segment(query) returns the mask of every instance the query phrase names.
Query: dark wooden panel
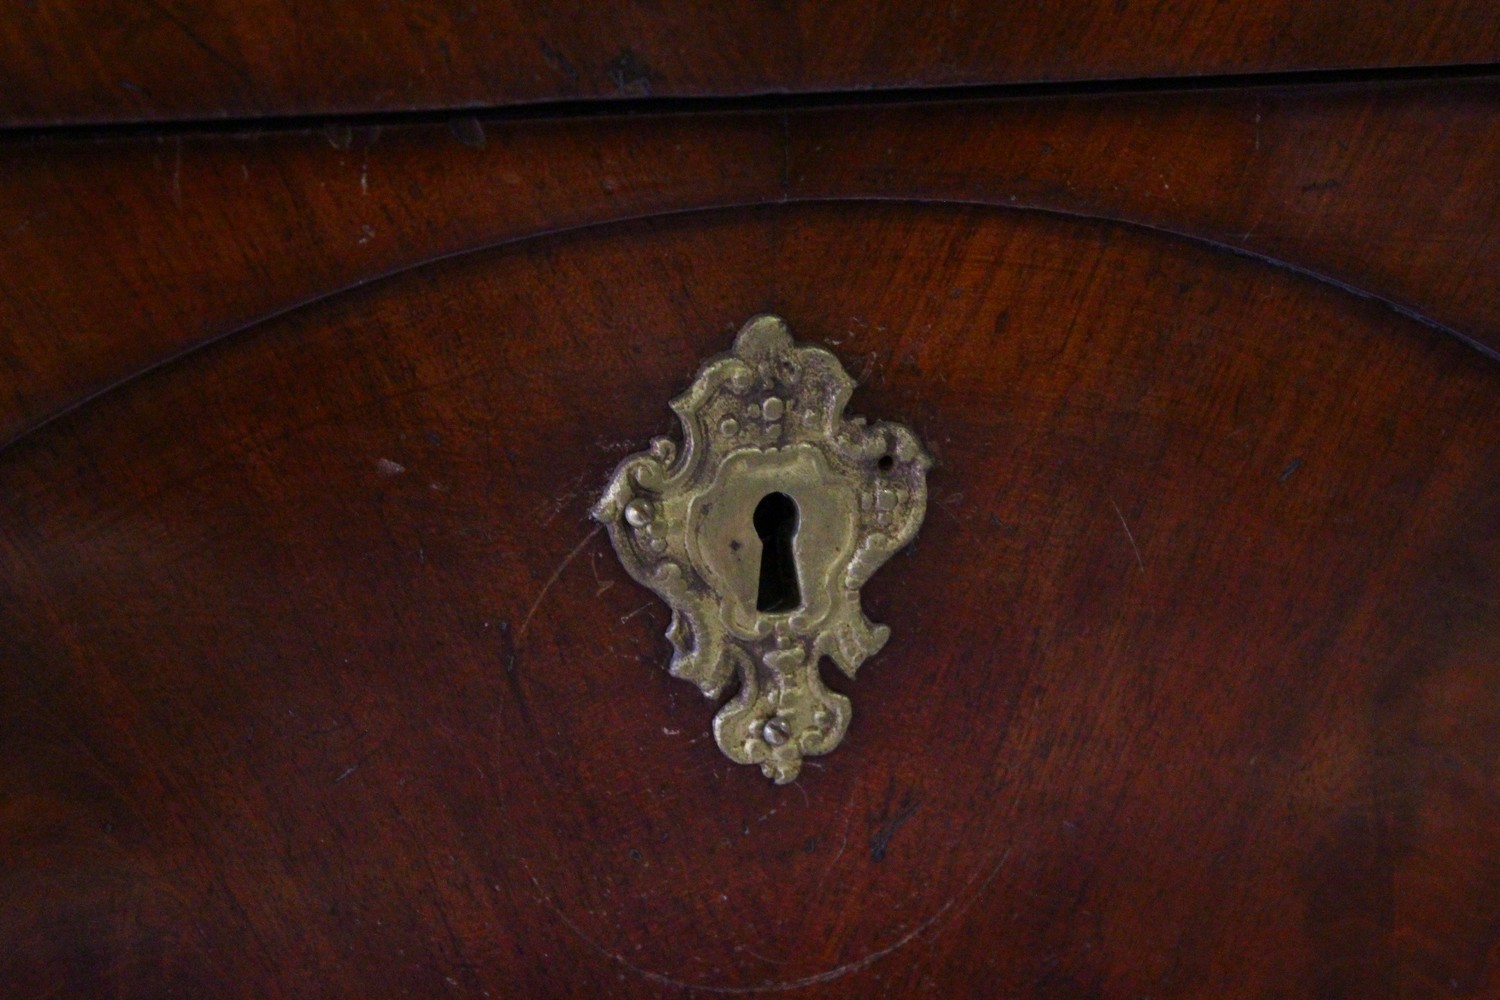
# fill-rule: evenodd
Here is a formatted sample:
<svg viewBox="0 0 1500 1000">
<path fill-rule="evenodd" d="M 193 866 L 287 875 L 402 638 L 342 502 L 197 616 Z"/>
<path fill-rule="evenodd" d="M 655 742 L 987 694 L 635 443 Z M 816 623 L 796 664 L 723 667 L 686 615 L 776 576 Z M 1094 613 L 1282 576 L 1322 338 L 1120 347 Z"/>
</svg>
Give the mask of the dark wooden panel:
<svg viewBox="0 0 1500 1000">
<path fill-rule="evenodd" d="M 17 995 L 641 995 L 790 990 L 806 996 L 1245 997 L 1488 995 L 1500 988 L 1500 813 L 1494 748 L 1500 739 L 1500 368 L 1450 337 L 1290 271 L 1137 228 L 986 208 L 829 205 L 684 216 L 549 238 L 435 264 L 312 306 L 153 372 L 0 453 L 0 845 L 0 976 Z M 862 375 L 854 409 L 911 423 L 938 457 L 924 532 L 866 588 L 869 610 L 895 637 L 852 685 L 856 717 L 844 746 L 785 789 L 723 760 L 705 732 L 713 706 L 662 673 L 664 610 L 625 578 L 585 512 L 616 458 L 671 426 L 665 403 L 748 314 L 771 307 Z"/>
<path fill-rule="evenodd" d="M 1500 254 L 1491 253 L 1500 221 L 1500 88 L 1489 82 L 1423 84 L 955 103 L 915 107 L 518 123 L 410 125 L 383 129 L 0 144 L 0 442 L 153 364 L 310 299 L 435 257 L 553 229 L 674 210 L 780 200 L 865 197 L 978 202 L 1127 220 L 1184 233 L 1311 270 L 1500 350 L 1500 321 L 1492 293 L 1500 284 Z"/>
<path fill-rule="evenodd" d="M 1247 90 L 1187 95 L 1018 101 L 1000 105 L 991 114 L 971 114 L 958 104 L 875 109 L 863 114 L 807 113 L 793 133 L 789 193 L 796 198 L 851 197 L 909 198 L 1047 208 L 1069 214 L 1120 219 L 1188 235 L 1310 271 L 1433 321 L 1500 353 L 1500 317 L 1494 289 L 1500 288 L 1500 183 L 1500 88 L 1489 82 Z"/>
<path fill-rule="evenodd" d="M 0 258 L 0 440 L 161 360 L 320 296 L 432 258 L 541 232 L 710 204 L 766 201 L 776 198 L 782 169 L 783 128 L 772 119 L 718 116 L 708 119 L 664 118 L 483 126 L 474 119 L 455 125 L 67 143 L 15 143 L 0 150 L 0 229 L 11 241 Z"/>
<path fill-rule="evenodd" d="M 547 4 L 521 0 L 475 4 L 429 2 L 375 5 L 319 0 L 289 5 L 261 0 L 131 3 L 124 0 L 53 0 L 0 22 L 0 120 L 9 124 L 141 120 L 472 107 L 565 99 L 725 95 L 898 87 L 1487 63 L 1500 59 L 1500 22 L 1489 0 L 1221 0 L 1212 4 L 1163 0 L 1070 0 L 1049 5 L 966 2 L 924 5 L 861 2 L 700 4 L 678 0 L 649 4 Z"/>
</svg>

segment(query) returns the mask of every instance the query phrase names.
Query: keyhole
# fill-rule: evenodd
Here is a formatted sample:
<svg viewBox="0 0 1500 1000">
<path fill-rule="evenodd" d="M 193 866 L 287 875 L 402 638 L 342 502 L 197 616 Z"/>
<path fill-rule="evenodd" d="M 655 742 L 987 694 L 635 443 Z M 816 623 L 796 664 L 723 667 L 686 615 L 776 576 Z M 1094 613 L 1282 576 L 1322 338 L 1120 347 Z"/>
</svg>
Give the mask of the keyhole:
<svg viewBox="0 0 1500 1000">
<path fill-rule="evenodd" d="M 756 610 L 762 612 L 780 613 L 795 610 L 801 606 L 800 590 L 792 543 L 798 527 L 798 509 L 792 498 L 782 492 L 774 492 L 766 495 L 758 504 L 753 514 L 754 527 L 762 543 L 762 554 Z"/>
</svg>

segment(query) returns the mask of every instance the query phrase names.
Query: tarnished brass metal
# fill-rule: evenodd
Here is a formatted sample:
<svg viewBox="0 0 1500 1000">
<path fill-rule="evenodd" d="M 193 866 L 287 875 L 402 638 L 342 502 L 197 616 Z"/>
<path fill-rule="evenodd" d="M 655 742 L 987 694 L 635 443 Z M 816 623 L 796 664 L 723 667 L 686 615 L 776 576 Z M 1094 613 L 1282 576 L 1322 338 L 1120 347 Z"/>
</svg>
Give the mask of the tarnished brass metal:
<svg viewBox="0 0 1500 1000">
<path fill-rule="evenodd" d="M 849 676 L 887 641 L 890 628 L 872 623 L 861 611 L 859 589 L 876 569 L 913 538 L 925 514 L 928 457 L 910 429 L 842 415 L 855 384 L 830 351 L 795 343 L 781 318 L 761 315 L 743 326 L 730 353 L 707 361 L 689 390 L 670 404 L 684 428 L 681 450 L 666 436 L 620 463 L 593 514 L 607 529 L 621 561 L 633 578 L 658 594 L 672 608 L 670 673 L 695 683 L 709 698 L 719 698 L 736 678 L 739 692 L 716 715 L 713 732 L 722 751 L 735 762 L 756 764 L 779 784 L 796 779 L 804 756 L 828 753 L 841 741 L 851 718 L 851 702 L 823 685 L 816 664 L 825 655 Z"/>
</svg>

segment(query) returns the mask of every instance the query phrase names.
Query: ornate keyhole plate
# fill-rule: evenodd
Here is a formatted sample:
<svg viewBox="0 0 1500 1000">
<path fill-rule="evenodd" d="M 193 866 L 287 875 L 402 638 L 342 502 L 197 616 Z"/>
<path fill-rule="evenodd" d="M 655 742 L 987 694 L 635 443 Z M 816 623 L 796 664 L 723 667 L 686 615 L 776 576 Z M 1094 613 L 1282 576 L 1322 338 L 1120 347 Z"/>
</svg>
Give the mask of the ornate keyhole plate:
<svg viewBox="0 0 1500 1000">
<path fill-rule="evenodd" d="M 925 515 L 928 458 L 912 431 L 897 424 L 843 416 L 854 383 L 830 351 L 796 343 L 781 318 L 761 315 L 743 326 L 730 353 L 707 361 L 689 390 L 670 404 L 683 426 L 682 448 L 664 436 L 618 466 L 593 516 L 605 525 L 623 565 L 632 577 L 658 594 L 672 609 L 670 671 L 717 700 L 736 678 L 739 690 L 714 719 L 715 738 L 725 754 L 736 762 L 757 764 L 779 784 L 796 779 L 804 756 L 828 753 L 841 741 L 851 718 L 851 702 L 823 685 L 816 665 L 826 655 L 849 677 L 889 639 L 889 628 L 871 622 L 861 611 L 859 589 L 875 570 L 914 537 Z"/>
</svg>

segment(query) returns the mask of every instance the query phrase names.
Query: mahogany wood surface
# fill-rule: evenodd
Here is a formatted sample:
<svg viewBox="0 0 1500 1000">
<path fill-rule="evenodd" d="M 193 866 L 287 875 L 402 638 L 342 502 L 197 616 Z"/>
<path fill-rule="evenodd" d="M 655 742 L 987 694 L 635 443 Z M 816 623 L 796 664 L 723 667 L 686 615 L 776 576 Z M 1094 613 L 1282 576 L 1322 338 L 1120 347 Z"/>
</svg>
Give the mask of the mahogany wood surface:
<svg viewBox="0 0 1500 1000">
<path fill-rule="evenodd" d="M 490 106 L 560 100 L 737 95 L 858 89 L 1496 63 L 1500 58 L 1500 23 L 1492 0 L 1063 0 L 1047 4 L 969 0 L 930 4 L 838 0 L 811 2 L 546 3 L 533 1 L 354 3 L 343 0 L 150 0 L 30 0 L 0 22 L 0 125 L 319 114 Z"/>
<path fill-rule="evenodd" d="M 0 443 L 167 358 L 324 295 L 439 257 L 551 231 L 659 213 L 780 201 L 861 198 L 976 203 L 1122 221 L 1175 232 L 1320 276 L 1500 351 L 1500 253 L 1500 84 L 1486 79 L 1416 83 L 1252 88 L 759 112 L 523 121 L 466 119 L 401 125 L 0 141 Z"/>
<path fill-rule="evenodd" d="M 1120 222 L 998 207 L 849 201 L 695 212 L 582 229 L 444 260 L 320 300 L 163 366 L 32 432 L 0 453 L 0 845 L 0 979 L 15 996 L 244 996 L 1353 997 L 1494 996 L 1500 989 L 1500 369 L 1492 358 L 1377 301 L 1225 248 Z M 836 352 L 861 381 L 852 411 L 909 423 L 937 457 L 923 533 L 865 587 L 866 607 L 894 638 L 850 683 L 856 718 L 843 745 L 786 788 L 724 760 L 706 731 L 714 706 L 663 673 L 665 608 L 626 578 L 586 511 L 617 458 L 674 426 L 665 404 L 747 316 L 768 309 Z"/>
</svg>

